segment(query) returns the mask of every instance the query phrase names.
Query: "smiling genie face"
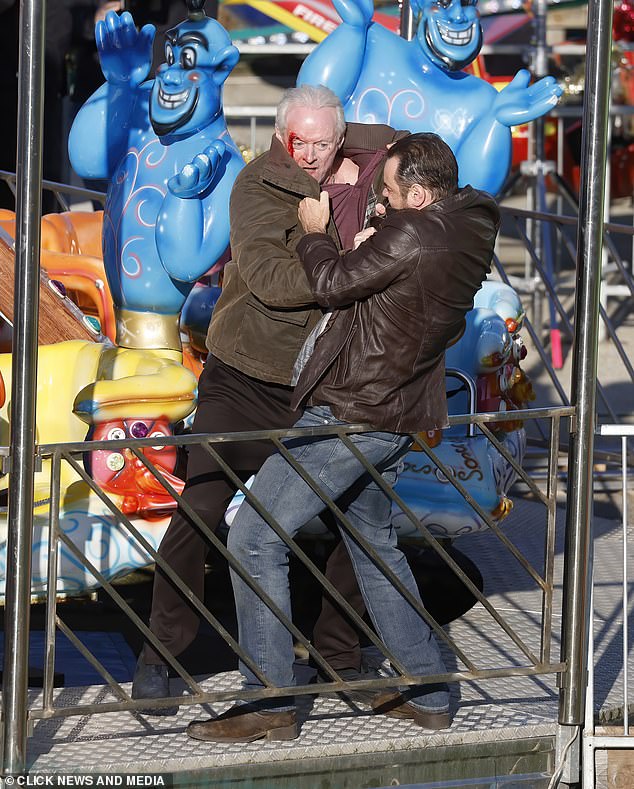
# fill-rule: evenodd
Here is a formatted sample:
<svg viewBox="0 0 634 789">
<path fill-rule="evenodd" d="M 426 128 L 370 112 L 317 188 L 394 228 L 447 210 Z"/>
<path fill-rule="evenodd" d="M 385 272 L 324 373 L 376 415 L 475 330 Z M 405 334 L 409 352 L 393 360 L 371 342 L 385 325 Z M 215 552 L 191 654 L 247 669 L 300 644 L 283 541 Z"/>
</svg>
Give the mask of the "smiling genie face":
<svg viewBox="0 0 634 789">
<path fill-rule="evenodd" d="M 187 20 L 165 34 L 165 63 L 158 68 L 152 89 L 150 101 L 150 120 L 155 133 L 163 138 L 172 136 L 176 138 L 188 137 L 206 127 L 222 113 L 222 84 L 238 60 L 239 54 L 225 29 L 214 20 L 205 18 L 201 20 Z"/>
<path fill-rule="evenodd" d="M 476 6 L 477 0 L 416 0 L 412 4 L 414 11 L 421 13 L 417 36 L 419 44 L 428 57 L 437 65 L 451 71 L 461 70 L 475 59 L 482 45 L 482 31 Z"/>
</svg>

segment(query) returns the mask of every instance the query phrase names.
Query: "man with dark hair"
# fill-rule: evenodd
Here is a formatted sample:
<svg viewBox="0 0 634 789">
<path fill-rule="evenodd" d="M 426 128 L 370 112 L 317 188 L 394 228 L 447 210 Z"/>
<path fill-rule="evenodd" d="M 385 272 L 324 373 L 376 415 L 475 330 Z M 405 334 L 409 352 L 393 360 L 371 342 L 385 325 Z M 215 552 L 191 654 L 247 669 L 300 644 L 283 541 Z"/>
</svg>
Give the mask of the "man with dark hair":
<svg viewBox="0 0 634 789">
<path fill-rule="evenodd" d="M 400 186 L 404 199 L 409 188 L 417 184 L 422 184 L 429 190 L 434 202 L 453 195 L 459 190 L 457 184 L 458 174 L 457 163 L 453 154 L 441 138 L 434 134 L 413 134 L 403 140 L 403 144 L 391 152 L 391 158 L 396 158 L 396 179 Z"/>
<path fill-rule="evenodd" d="M 321 188 L 329 190 L 334 207 L 326 228 L 336 248 L 351 246 L 355 234 L 364 226 L 369 207 L 374 207 L 388 145 L 403 135 L 384 125 L 346 124 L 340 101 L 327 87 L 307 85 L 287 90 L 278 108 L 275 133 L 269 150 L 246 166 L 237 177 L 230 199 L 231 243 L 232 259 L 224 270 L 223 289 L 214 311 L 206 340 L 209 354 L 199 381 L 198 405 L 193 426 L 194 433 L 240 432 L 290 428 L 300 415 L 291 403 L 293 366 L 302 344 L 324 314 L 313 296 L 295 247 L 303 234 L 297 215 L 299 201 L 306 196 L 318 196 Z M 187 482 L 182 496 L 213 532 L 217 528 L 236 489 L 215 460 L 199 445 L 191 445 L 188 457 Z M 200 617 L 158 567 L 155 573 L 150 628 L 171 654 L 178 655 L 195 639 Z M 201 600 L 208 543 L 186 512 L 180 508 L 174 515 L 158 552 Z M 327 602 L 313 638 L 334 669 L 348 670 L 347 678 L 358 678 L 361 656 L 356 630 Z M 139 656 L 132 689 L 132 698 L 162 698 L 169 695 L 168 668 L 161 656 L 147 643 Z M 255 473 L 275 448 L 269 440 L 215 443 L 214 449 L 244 482 Z M 327 575 L 338 590 L 362 614 L 363 604 L 345 546 L 339 545 L 328 560 Z M 156 709 L 153 714 L 174 714 L 177 708 Z"/>
<path fill-rule="evenodd" d="M 358 234 L 359 247 L 342 255 L 325 231 L 329 218 L 329 196 L 322 191 L 319 201 L 308 198 L 299 203 L 299 217 L 307 234 L 296 245 L 316 301 L 332 312 L 299 376 L 292 403 L 307 406 L 295 428 L 366 423 L 373 431 L 348 437 L 389 486 L 396 482 L 398 461 L 412 444 L 411 433 L 442 428 L 448 423 L 443 369 L 446 346 L 462 333 L 465 316 L 490 267 L 499 220 L 498 208 L 491 197 L 468 186 L 458 191 L 456 162 L 450 148 L 436 135 L 421 133 L 404 138 L 390 148 L 384 168 L 384 193 L 391 207 L 378 231 Z M 340 437 L 311 436 L 287 440 L 286 447 L 325 495 L 334 501 L 346 495 L 346 519 L 411 595 L 420 602 L 418 589 L 390 522 L 391 499 Z M 438 646 L 426 622 L 377 565 L 354 535 L 341 528 L 373 625 L 392 654 L 411 676 L 437 676 L 446 673 Z M 228 549 L 287 617 L 292 616 L 288 583 L 288 546 L 246 501 L 236 515 L 228 537 Z M 294 686 L 292 635 L 249 586 L 232 570 L 241 646 L 275 688 Z M 235 706 L 214 720 L 190 723 L 187 734 L 196 739 L 224 742 L 296 738 L 297 724 L 293 699 L 285 698 Z M 325 507 L 323 500 L 279 453 L 266 460 L 250 491 L 290 537 Z M 409 692 L 387 691 L 372 700 L 373 711 L 410 720 L 429 729 L 443 729 L 450 725 L 448 686 L 441 681 L 412 687 Z M 262 681 L 244 664 L 240 666 L 246 690 L 262 689 Z"/>
</svg>

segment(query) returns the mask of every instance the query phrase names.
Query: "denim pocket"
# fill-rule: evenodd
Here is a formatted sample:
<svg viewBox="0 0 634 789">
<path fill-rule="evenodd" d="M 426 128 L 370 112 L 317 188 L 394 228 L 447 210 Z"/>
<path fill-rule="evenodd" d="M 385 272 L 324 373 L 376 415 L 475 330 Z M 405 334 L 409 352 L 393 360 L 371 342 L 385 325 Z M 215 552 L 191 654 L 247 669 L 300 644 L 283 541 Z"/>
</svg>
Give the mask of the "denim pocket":
<svg viewBox="0 0 634 789">
<path fill-rule="evenodd" d="M 319 478 L 332 492 L 341 492 L 349 487 L 367 471 L 363 464 L 341 440 L 336 440 L 319 473 Z M 398 452 L 401 437 L 391 433 L 364 433 L 349 437 L 357 449 L 361 452 L 368 464 L 378 468 L 382 472 L 381 465 L 392 456 Z"/>
</svg>

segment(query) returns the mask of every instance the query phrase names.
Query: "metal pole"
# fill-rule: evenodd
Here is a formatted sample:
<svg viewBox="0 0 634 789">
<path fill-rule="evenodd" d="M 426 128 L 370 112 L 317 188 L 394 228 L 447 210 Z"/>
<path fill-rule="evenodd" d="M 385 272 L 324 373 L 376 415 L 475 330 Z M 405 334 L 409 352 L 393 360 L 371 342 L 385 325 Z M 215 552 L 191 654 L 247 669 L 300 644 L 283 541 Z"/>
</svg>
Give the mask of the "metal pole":
<svg viewBox="0 0 634 789">
<path fill-rule="evenodd" d="M 414 18 L 410 3 L 410 0 L 401 0 L 400 29 L 400 36 L 408 40 L 412 40 L 414 36 Z"/>
<path fill-rule="evenodd" d="M 31 550 L 35 465 L 37 356 L 39 292 L 39 267 L 42 161 L 42 129 L 44 82 L 44 36 L 45 0 L 20 0 L 20 56 L 19 65 L 16 227 L 14 324 L 12 370 L 10 489 L 9 499 L 3 690 L 3 774 L 14 774 L 24 771 L 26 760 L 29 617 L 31 574 Z"/>
<path fill-rule="evenodd" d="M 560 725 L 582 726 L 585 693 L 590 611 L 590 584 L 593 456 L 594 443 L 601 265 L 606 155 L 608 135 L 612 12 L 612 0 L 591 0 L 588 6 L 589 14 L 583 124 L 580 201 L 577 234 L 577 289 L 575 311 L 575 331 L 572 376 L 572 403 L 576 408 L 576 431 L 572 437 L 567 488 L 566 538 L 563 593 L 562 658 L 567 664 L 560 693 L 559 714 Z"/>
</svg>

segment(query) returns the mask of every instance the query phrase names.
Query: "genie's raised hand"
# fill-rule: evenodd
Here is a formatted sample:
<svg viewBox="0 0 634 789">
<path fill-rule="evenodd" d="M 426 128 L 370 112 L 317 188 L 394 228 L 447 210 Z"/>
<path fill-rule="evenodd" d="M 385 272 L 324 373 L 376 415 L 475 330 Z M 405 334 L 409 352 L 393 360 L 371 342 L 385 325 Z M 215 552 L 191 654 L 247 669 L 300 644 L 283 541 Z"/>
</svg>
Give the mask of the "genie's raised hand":
<svg viewBox="0 0 634 789">
<path fill-rule="evenodd" d="M 214 140 L 202 153 L 195 156 L 192 161 L 183 167 L 181 172 L 170 178 L 167 183 L 170 193 L 176 197 L 183 198 L 192 198 L 201 196 L 209 189 L 219 171 L 219 167 L 226 149 L 225 143 L 220 140 Z"/>
<path fill-rule="evenodd" d="M 155 32 L 154 26 L 150 24 L 144 26 L 140 31 L 136 29 L 133 18 L 129 12 L 124 12 L 120 16 L 111 11 L 106 16 L 105 21 L 98 21 L 95 30 L 96 43 L 102 70 L 106 81 L 111 84 L 135 88 L 147 78 L 152 64 L 152 48 Z"/>
<path fill-rule="evenodd" d="M 373 0 L 333 0 L 333 3 L 343 22 L 352 26 L 365 30 L 371 22 L 374 11 L 374 7 Z"/>
<path fill-rule="evenodd" d="M 503 125 L 508 127 L 520 125 L 535 120 L 557 104 L 558 99 L 562 94 L 563 90 L 557 83 L 554 77 L 549 76 L 541 79 L 529 86 L 530 74 L 526 69 L 520 69 L 510 84 L 498 94 L 493 103 L 492 110 L 496 120 Z"/>
</svg>

